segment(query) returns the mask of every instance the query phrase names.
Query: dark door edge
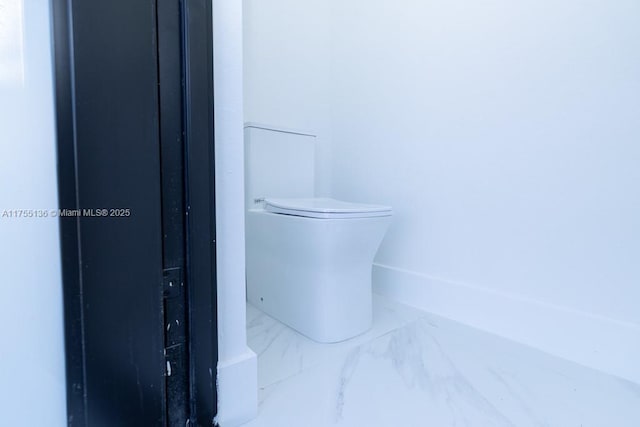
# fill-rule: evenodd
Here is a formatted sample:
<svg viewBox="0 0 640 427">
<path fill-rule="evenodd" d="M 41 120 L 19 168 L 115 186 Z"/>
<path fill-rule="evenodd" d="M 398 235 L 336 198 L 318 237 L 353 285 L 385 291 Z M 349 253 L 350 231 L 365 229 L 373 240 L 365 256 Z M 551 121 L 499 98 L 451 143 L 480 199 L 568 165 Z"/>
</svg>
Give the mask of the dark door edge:
<svg viewBox="0 0 640 427">
<path fill-rule="evenodd" d="M 58 204 L 60 209 L 77 209 L 78 205 L 76 181 L 77 173 L 75 152 L 76 146 L 74 115 L 74 100 L 73 89 L 74 85 L 72 35 L 72 25 L 69 4 L 62 0 L 52 1 L 52 14 L 54 70 L 57 148 Z M 82 279 L 80 261 L 78 218 L 59 216 L 64 314 L 65 357 L 65 365 L 67 384 L 67 425 L 86 425 L 85 361 L 82 343 L 83 331 L 82 306 Z"/>
<path fill-rule="evenodd" d="M 215 183 L 213 87 L 213 38 L 211 2 L 206 0 L 187 0 L 183 2 L 184 36 L 183 66 L 185 77 L 184 104 L 186 180 L 187 240 L 187 263 L 190 339 L 190 354 L 192 414 L 197 425 L 214 425 L 217 412 L 217 366 L 218 356 L 217 321 L 216 244 L 215 213 Z"/>
<path fill-rule="evenodd" d="M 184 31 L 184 70 L 185 74 L 184 107 L 186 151 L 187 243 L 187 263 L 189 312 L 191 419 L 193 425 L 216 425 L 214 420 L 217 413 L 217 364 L 218 360 L 215 205 L 215 192 L 213 106 L 213 39 L 211 2 L 204 0 L 183 0 Z M 63 290 L 67 416 L 68 425 L 85 426 L 87 419 L 87 402 L 83 340 L 81 252 L 77 217 L 59 217 Z M 75 121 L 74 106 L 73 36 L 70 4 L 65 0 L 53 0 L 52 13 L 57 152 L 58 196 L 60 209 L 78 209 Z"/>
</svg>

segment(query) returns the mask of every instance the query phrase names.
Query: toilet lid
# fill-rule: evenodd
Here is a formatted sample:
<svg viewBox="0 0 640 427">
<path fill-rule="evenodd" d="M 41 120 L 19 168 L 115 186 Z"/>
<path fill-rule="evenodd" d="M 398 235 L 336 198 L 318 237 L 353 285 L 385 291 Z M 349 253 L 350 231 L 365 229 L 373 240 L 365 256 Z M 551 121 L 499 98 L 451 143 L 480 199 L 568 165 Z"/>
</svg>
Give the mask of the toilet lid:
<svg viewBox="0 0 640 427">
<path fill-rule="evenodd" d="M 388 216 L 392 215 L 392 209 L 387 206 L 365 204 L 346 202 L 329 198 L 297 198 L 293 199 L 271 198 L 265 198 L 265 210 L 269 212 L 315 218 L 358 218 Z"/>
</svg>

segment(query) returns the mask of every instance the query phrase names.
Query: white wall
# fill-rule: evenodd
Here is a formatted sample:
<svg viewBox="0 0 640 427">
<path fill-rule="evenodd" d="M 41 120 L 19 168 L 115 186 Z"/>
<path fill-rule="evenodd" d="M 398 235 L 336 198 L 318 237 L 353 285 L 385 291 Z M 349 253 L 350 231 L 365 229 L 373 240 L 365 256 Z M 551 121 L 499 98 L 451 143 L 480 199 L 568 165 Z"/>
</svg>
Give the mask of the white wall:
<svg viewBox="0 0 640 427">
<path fill-rule="evenodd" d="M 255 353 L 248 348 L 246 341 L 246 311 L 244 237 L 244 174 L 242 70 L 242 2 L 230 0 L 213 0 L 214 93 L 216 156 L 216 205 L 218 312 L 218 337 L 219 349 L 218 380 L 219 403 L 217 421 L 221 427 L 229 427 L 238 425 L 254 417 L 257 411 L 257 361 Z"/>
<path fill-rule="evenodd" d="M 318 153 L 316 191 L 317 195 L 325 195 L 330 193 L 330 155 L 331 125 L 330 121 L 331 101 L 329 87 L 331 75 L 329 57 L 330 40 L 328 36 L 328 26 L 332 3 L 321 0 L 310 0 L 302 2 L 294 0 L 244 0 L 244 85 L 245 101 L 244 114 L 245 122 L 254 122 L 306 131 L 317 136 L 317 149 Z"/>
<path fill-rule="evenodd" d="M 348 0 L 339 5 L 335 52 L 344 72 L 336 74 L 334 114 L 334 191 L 342 197 L 377 198 L 393 204 L 399 215 L 377 260 L 381 263 L 518 294 L 640 324 L 640 187 L 640 21 L 640 3 L 635 1 L 605 2 L 563 1 L 421 2 L 403 1 L 390 8 L 387 2 Z"/>
<path fill-rule="evenodd" d="M 331 191 L 336 198 L 390 204 L 395 208 L 394 222 L 376 258 L 375 285 L 380 292 L 583 363 L 640 381 L 640 370 L 632 360 L 640 354 L 640 178 L 640 5 L 635 1 L 505 1 L 476 2 L 349 0 L 325 2 L 245 1 L 246 119 L 286 125 L 329 126 Z"/>
<path fill-rule="evenodd" d="M 13 218 L 1 217 L 5 210 L 20 209 L 57 209 L 57 187 L 51 42 L 48 0 L 37 0 L 25 2 L 15 0 L 0 0 L 0 266 L 2 273 L 0 284 L 0 323 L 3 327 L 0 348 L 0 426 L 24 425 L 27 418 L 33 425 L 66 426 L 65 377 L 63 338 L 62 295 L 58 226 L 57 218 Z"/>
<path fill-rule="evenodd" d="M 396 210 L 396 218 L 376 259 L 381 268 L 391 267 L 398 282 L 407 275 L 418 276 L 433 289 L 420 297 L 432 300 L 439 292 L 444 301 L 413 302 L 457 318 L 458 308 L 470 303 L 445 295 L 453 286 L 468 288 L 457 297 L 470 298 L 480 289 L 497 295 L 469 320 L 483 323 L 488 317 L 504 315 L 503 323 L 534 313 L 499 313 L 503 296 L 524 299 L 533 304 L 546 304 L 550 311 L 573 311 L 576 316 L 596 317 L 615 329 L 618 325 L 640 341 L 640 186 L 640 3 L 633 1 L 461 1 L 395 2 L 348 0 L 335 3 L 332 53 L 341 71 L 333 75 L 333 192 L 339 198 L 390 203 Z M 497 331 L 569 356 L 578 356 L 560 343 L 531 341 L 524 331 Z M 381 289 L 398 297 L 406 296 L 386 282 Z M 640 378 L 640 369 L 618 372 Z M 531 316 L 521 326 L 542 320 Z M 635 342 L 632 350 L 640 355 L 640 342 Z M 597 346 L 584 351 L 611 351 Z M 579 326 L 563 332 L 577 334 Z M 605 339 L 594 335 L 586 340 Z"/>
</svg>

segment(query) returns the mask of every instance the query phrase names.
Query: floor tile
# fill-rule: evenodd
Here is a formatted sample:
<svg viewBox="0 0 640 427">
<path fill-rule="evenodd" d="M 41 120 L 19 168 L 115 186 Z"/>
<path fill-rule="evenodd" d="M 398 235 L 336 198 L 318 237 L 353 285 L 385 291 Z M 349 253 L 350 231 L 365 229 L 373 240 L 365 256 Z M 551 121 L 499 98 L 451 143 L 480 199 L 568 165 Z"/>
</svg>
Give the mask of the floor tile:
<svg viewBox="0 0 640 427">
<path fill-rule="evenodd" d="M 481 426 L 640 427 L 640 386 L 626 381 L 549 355 L 536 350 L 451 321 L 423 313 L 412 312 L 406 317 L 400 316 L 397 322 L 381 321 L 377 330 L 368 336 L 326 350 L 321 343 L 315 347 L 285 330 L 276 334 L 283 342 L 276 352 L 266 345 L 258 365 L 264 370 L 285 371 L 284 365 L 298 356 L 299 363 L 291 376 L 275 375 L 263 372 L 262 376 L 285 377 L 281 380 L 264 385 L 259 389 L 260 402 L 258 418 L 248 423 L 246 427 L 395 426 L 412 427 Z M 276 355 L 290 353 L 299 355 L 277 360 Z M 396 313 L 403 313 L 402 307 L 390 303 Z M 385 307 L 386 301 L 378 299 L 378 307 Z"/>
<path fill-rule="evenodd" d="M 361 335 L 339 343 L 329 344 L 323 344 L 315 342 L 267 315 L 250 304 L 247 305 L 247 331 L 248 345 L 258 356 L 258 387 L 264 387 L 299 373 L 303 370 L 316 365 L 334 356 L 341 355 L 360 344 L 367 342 L 388 332 L 404 325 L 426 314 L 421 311 L 378 296 L 374 294 L 373 305 L 373 324 L 370 330 Z"/>
</svg>

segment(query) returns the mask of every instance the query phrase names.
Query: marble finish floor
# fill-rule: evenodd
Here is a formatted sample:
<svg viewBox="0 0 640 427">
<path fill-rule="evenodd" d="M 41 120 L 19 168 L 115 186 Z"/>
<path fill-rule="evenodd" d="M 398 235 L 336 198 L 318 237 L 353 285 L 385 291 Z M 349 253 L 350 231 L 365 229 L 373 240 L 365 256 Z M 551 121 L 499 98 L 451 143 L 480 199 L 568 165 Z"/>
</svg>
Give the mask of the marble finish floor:
<svg viewBox="0 0 640 427">
<path fill-rule="evenodd" d="M 248 345 L 258 354 L 259 416 L 244 426 L 248 427 L 395 426 L 410 427 L 489 426 L 640 427 L 640 385 L 635 384 L 549 355 L 516 343 L 376 296 L 374 300 L 374 325 L 370 331 L 356 338 L 337 344 L 317 344 L 249 305 L 247 309 Z"/>
</svg>

